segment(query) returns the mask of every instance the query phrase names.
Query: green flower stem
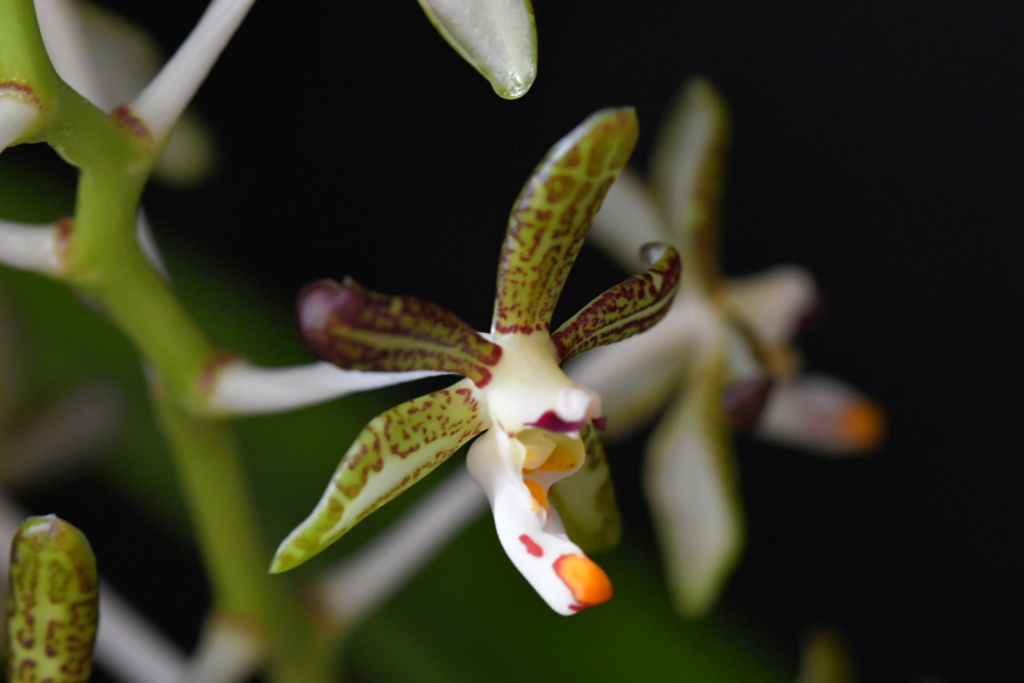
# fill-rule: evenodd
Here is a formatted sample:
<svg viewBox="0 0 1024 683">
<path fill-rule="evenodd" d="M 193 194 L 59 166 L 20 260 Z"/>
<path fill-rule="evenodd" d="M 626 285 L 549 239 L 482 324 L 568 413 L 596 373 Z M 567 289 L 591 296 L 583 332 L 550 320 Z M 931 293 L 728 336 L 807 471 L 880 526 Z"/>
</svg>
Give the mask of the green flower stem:
<svg viewBox="0 0 1024 683">
<path fill-rule="evenodd" d="M 244 481 L 239 457 L 233 438 L 224 424 L 191 415 L 155 380 L 153 399 L 162 426 L 170 442 L 194 519 L 200 546 L 206 561 L 218 610 L 250 622 L 268 641 L 268 664 L 273 680 L 283 683 L 304 683 L 334 680 L 332 645 L 302 610 L 296 595 L 289 593 L 292 582 L 268 575 L 266 567 L 270 554 L 259 537 L 253 523 L 255 516 Z"/>
<path fill-rule="evenodd" d="M 136 237 L 136 220 L 142 191 L 162 147 L 126 109 L 107 115 L 57 78 L 40 38 L 32 0 L 0 0 L 0 81 L 28 87 L 45 112 L 31 139 L 49 143 L 66 161 L 80 170 L 74 218 L 63 226 L 62 278 L 97 302 L 133 342 L 154 374 L 154 404 L 171 446 L 207 567 L 217 611 L 248 622 L 263 641 L 268 672 L 274 683 L 304 683 L 333 680 L 337 632 L 317 627 L 289 580 L 267 575 L 270 552 L 260 539 L 240 460 L 228 427 L 201 414 L 208 408 L 203 382 L 204 373 L 218 354 L 141 252 Z"/>
<path fill-rule="evenodd" d="M 147 136 L 133 133 L 124 123 L 99 110 L 62 82 L 58 88 L 57 107 L 50 143 L 70 163 L 80 169 L 75 215 L 67 236 L 64 257 L 64 279 L 99 301 L 113 320 L 125 331 L 145 358 L 168 383 L 173 394 L 194 411 L 203 412 L 207 405 L 200 377 L 218 354 L 143 256 L 136 239 L 136 220 L 142 191 L 161 148 Z"/>
<path fill-rule="evenodd" d="M 0 15 L 3 19 L 0 23 L 0 83 L 13 82 L 31 87 L 40 100 L 45 103 L 45 94 L 53 91 L 58 79 L 51 65 L 43 43 L 36 19 L 35 9 L 33 0 L 0 0 Z"/>
</svg>

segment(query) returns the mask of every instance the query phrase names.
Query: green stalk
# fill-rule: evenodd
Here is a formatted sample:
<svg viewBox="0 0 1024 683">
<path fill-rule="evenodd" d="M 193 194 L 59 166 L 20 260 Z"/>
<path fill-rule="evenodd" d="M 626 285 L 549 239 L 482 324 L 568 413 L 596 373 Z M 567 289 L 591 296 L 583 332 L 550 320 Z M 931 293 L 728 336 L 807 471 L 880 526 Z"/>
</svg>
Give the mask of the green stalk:
<svg viewBox="0 0 1024 683">
<path fill-rule="evenodd" d="M 154 382 L 153 400 L 160 423 L 169 441 L 194 520 L 200 546 L 204 555 L 219 610 L 250 623 L 269 640 L 269 666 L 274 680 L 283 683 L 307 683 L 336 680 L 331 674 L 333 662 L 328 642 L 314 631 L 313 623 L 299 607 L 298 596 L 289 592 L 292 582 L 268 575 L 266 568 L 271 554 L 257 534 L 254 524 L 255 515 L 248 493 L 234 440 L 225 425 L 195 416 L 186 411 L 158 383 Z"/>
<path fill-rule="evenodd" d="M 32 0 L 0 0 L 0 83 L 18 84 L 17 96 L 24 96 L 25 85 L 45 111 L 32 139 L 48 142 L 65 160 L 80 170 L 74 218 L 64 225 L 62 279 L 95 300 L 133 342 L 154 374 L 154 405 L 170 445 L 207 568 L 217 612 L 243 620 L 264 640 L 268 675 L 276 683 L 319 683 L 334 680 L 336 639 L 312 620 L 290 580 L 267 575 L 271 554 L 260 537 L 237 450 L 228 426 L 200 415 L 207 407 L 202 380 L 217 352 L 143 256 L 136 238 L 136 218 L 142 191 L 161 149 L 127 110 L 111 115 L 99 110 L 58 78 L 42 46 Z"/>
<path fill-rule="evenodd" d="M 58 80 L 47 55 L 37 23 L 34 2 L 30 0 L 0 0 L 0 84 L 13 83 L 30 87 L 44 110 L 49 110 L 50 96 Z"/>
</svg>

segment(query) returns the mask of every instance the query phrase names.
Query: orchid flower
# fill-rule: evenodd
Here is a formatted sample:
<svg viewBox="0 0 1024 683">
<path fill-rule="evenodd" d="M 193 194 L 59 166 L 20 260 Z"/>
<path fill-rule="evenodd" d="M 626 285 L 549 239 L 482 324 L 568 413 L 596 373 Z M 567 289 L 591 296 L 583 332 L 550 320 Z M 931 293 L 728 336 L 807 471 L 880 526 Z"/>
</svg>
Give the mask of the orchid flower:
<svg viewBox="0 0 1024 683">
<path fill-rule="evenodd" d="M 645 474 L 646 488 L 678 607 L 687 615 L 700 615 L 712 606 L 742 549 L 743 525 L 736 470 L 730 451 L 730 428 L 754 428 L 759 435 L 828 453 L 864 452 L 877 444 L 882 434 L 882 414 L 874 404 L 838 380 L 799 375 L 799 359 L 788 343 L 814 303 L 815 291 L 810 275 L 791 265 L 740 281 L 725 281 L 719 270 L 717 248 L 723 157 L 728 135 L 725 107 L 709 84 L 696 80 L 686 89 L 677 112 L 663 134 L 654 161 L 653 194 L 627 170 L 609 194 L 592 232 L 595 242 L 629 268 L 635 265 L 622 248 L 628 242 L 659 240 L 675 245 L 687 266 L 680 292 L 664 321 L 653 330 L 626 343 L 597 351 L 569 368 L 570 376 L 602 392 L 609 416 L 608 437 L 622 436 L 643 426 L 667 400 L 670 404 L 649 442 Z"/>
<path fill-rule="evenodd" d="M 515 99 L 524 95 L 531 87 L 536 76 L 537 47 L 533 9 L 529 0 L 419 0 L 421 6 L 437 30 L 461 56 L 489 81 L 497 94 L 506 99 Z"/>
<path fill-rule="evenodd" d="M 369 514 L 401 493 L 480 433 L 467 455 L 469 472 L 489 498 L 500 543 L 516 567 L 554 610 L 566 616 L 611 598 L 611 585 L 606 575 L 569 536 L 591 548 L 615 543 L 620 529 L 599 434 L 604 417 L 598 393 L 564 375 L 561 364 L 584 351 L 625 338 L 653 326 L 669 308 L 680 274 L 679 259 L 673 248 L 650 244 L 642 250 L 648 268 L 605 292 L 551 334 L 548 326 L 563 284 L 607 190 L 630 156 L 637 136 L 636 118 L 631 108 L 596 112 L 556 145 L 534 171 L 514 205 L 499 261 L 496 298 L 490 335 L 480 334 L 443 307 L 411 297 L 394 297 L 369 292 L 350 280 L 316 282 L 299 297 L 300 324 L 306 341 L 319 355 L 345 368 L 393 371 L 418 369 L 457 373 L 465 378 L 454 385 L 397 406 L 371 420 L 346 453 L 316 508 L 280 545 L 272 566 L 273 573 L 291 569 L 323 550 Z"/>
</svg>

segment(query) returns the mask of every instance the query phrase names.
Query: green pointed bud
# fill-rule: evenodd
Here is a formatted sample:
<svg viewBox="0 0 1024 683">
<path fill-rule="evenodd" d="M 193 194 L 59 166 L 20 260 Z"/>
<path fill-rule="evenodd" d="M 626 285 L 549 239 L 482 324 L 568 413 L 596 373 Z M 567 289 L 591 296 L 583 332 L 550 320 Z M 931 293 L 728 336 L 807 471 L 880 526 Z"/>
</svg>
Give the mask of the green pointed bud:
<svg viewBox="0 0 1024 683">
<path fill-rule="evenodd" d="M 98 615 L 98 577 L 94 555 L 86 538 L 78 529 L 52 515 L 26 519 L 12 543 L 7 617 L 8 681 L 15 683 L 50 681 L 54 683 L 83 683 L 90 678 Z"/>
<path fill-rule="evenodd" d="M 421 6 L 438 31 L 458 53 L 489 81 L 497 94 L 506 99 L 518 99 L 529 90 L 535 80 L 537 56 L 536 35 L 532 5 L 526 0 L 419 0 Z"/>
</svg>

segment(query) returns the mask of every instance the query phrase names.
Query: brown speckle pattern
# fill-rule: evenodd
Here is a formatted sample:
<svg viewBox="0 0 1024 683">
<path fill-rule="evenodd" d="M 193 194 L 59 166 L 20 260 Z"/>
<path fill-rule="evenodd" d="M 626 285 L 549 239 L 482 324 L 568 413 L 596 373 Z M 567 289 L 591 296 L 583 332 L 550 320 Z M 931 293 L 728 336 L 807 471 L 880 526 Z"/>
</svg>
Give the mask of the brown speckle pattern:
<svg viewBox="0 0 1024 683">
<path fill-rule="evenodd" d="M 601 111 L 590 117 L 553 149 L 534 171 L 514 205 L 500 257 L 494 317 L 494 331 L 503 334 L 530 334 L 537 330 L 547 331 L 552 313 L 569 271 L 608 189 L 626 163 L 635 145 L 637 134 L 636 118 L 631 109 Z"/>
</svg>

